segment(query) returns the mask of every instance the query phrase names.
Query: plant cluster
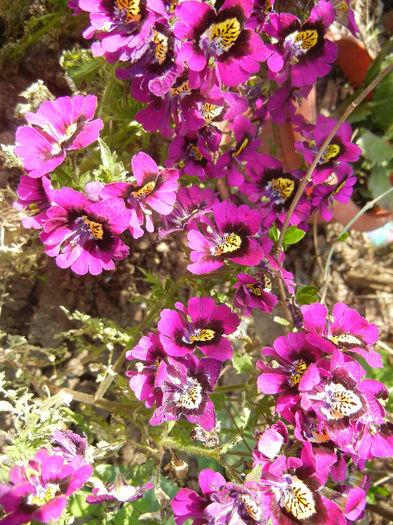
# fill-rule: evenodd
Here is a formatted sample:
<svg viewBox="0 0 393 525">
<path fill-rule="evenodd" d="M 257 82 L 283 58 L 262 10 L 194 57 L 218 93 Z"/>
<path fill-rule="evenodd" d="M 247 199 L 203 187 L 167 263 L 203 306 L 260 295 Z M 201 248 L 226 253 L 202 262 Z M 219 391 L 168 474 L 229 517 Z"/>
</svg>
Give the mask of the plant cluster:
<svg viewBox="0 0 393 525">
<path fill-rule="evenodd" d="M 329 222 L 335 202 L 348 203 L 356 180 L 351 163 L 358 161 L 362 150 L 353 142 L 350 123 L 319 115 L 314 123 L 306 121 L 298 108 L 317 80 L 327 75 L 338 54 L 327 33 L 334 22 L 345 25 L 355 37 L 358 32 L 349 1 L 294 2 L 290 13 L 279 0 L 229 0 L 212 2 L 159 0 L 69 0 L 75 15 L 88 12 L 90 23 L 82 35 L 93 40 L 90 52 L 79 53 L 92 92 L 47 100 L 25 115 L 28 125 L 18 127 L 14 153 L 24 162 L 15 208 L 28 212 L 22 226 L 38 230 L 47 255 L 54 258 L 58 266 L 81 275 L 98 275 L 133 253 L 133 240 L 156 231 L 163 243 L 171 236 L 189 257 L 184 276 L 176 283 L 163 286 L 141 324 L 128 334 L 79 314 L 94 340 L 125 347 L 113 368 L 106 369 L 96 397 L 81 394 L 78 400 L 123 413 L 134 409 L 144 414 L 141 448 L 158 461 L 155 483 L 150 473 L 137 485 L 119 471 L 115 478 L 92 477 L 94 458 L 86 454 L 88 438 L 63 429 L 47 435 L 45 446 L 11 468 L 0 487 L 4 516 L 0 525 L 16 525 L 33 521 L 47 523 L 60 517 L 73 493 L 88 481 L 94 487 L 83 504 L 101 505 L 98 516 L 113 519 L 152 489 L 161 505 L 160 518 L 145 514 L 148 523 L 237 524 L 347 524 L 363 517 L 370 480 L 365 470 L 370 459 L 393 456 L 393 424 L 387 420 L 384 405 L 390 393 L 383 383 L 367 377 L 366 369 L 384 367 L 376 348 L 378 328 L 342 302 L 335 304 L 330 314 L 312 285 L 300 290 L 285 265 L 286 248 L 302 239 L 316 213 Z M 255 309 L 271 314 L 278 304 L 285 310 L 288 333 L 262 349 L 262 359 L 253 364 L 251 356 L 236 349 L 242 326 Z M 200 494 L 184 486 L 173 495 L 169 512 L 168 496 L 160 487 L 160 467 L 165 450 L 170 450 L 172 471 L 182 470 L 177 451 L 209 457 L 212 463 L 199 469 Z M 271 136 L 269 155 L 261 133 L 268 122 L 292 124 L 301 138 L 294 145 L 303 160 L 298 169 L 282 164 Z M 229 362 L 248 378 L 237 406 L 243 415 L 228 424 L 218 420 L 216 404 L 225 406 L 219 395 L 232 387 L 216 384 Z M 159 133 L 160 146 L 145 153 L 141 126 L 146 133 Z M 196 287 L 187 302 L 174 301 L 179 287 L 188 280 Z M 114 91 L 119 95 L 119 85 L 135 99 L 119 109 L 112 104 Z M 123 387 L 116 402 L 103 399 L 115 378 Z M 61 60 L 71 80 L 77 60 L 71 52 Z M 221 425 L 233 436 L 221 445 Z M 123 512 L 124 523 L 136 523 L 134 515 Z M 240 464 L 223 459 L 226 454 L 241 457 Z M 129 360 L 127 391 L 122 367 Z M 141 333 L 157 320 L 157 331 Z M 122 163 L 131 155 L 131 173 Z M 128 145 L 124 135 L 129 131 L 133 142 Z"/>
</svg>

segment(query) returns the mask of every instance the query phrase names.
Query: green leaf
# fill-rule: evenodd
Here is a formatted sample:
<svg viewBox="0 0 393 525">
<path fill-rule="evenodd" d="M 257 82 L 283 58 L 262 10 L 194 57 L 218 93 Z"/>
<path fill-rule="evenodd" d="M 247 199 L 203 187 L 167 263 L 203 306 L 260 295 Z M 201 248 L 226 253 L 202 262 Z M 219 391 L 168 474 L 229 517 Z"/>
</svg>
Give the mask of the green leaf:
<svg viewBox="0 0 393 525">
<path fill-rule="evenodd" d="M 309 285 L 297 290 L 296 297 L 296 302 L 300 305 L 308 305 L 318 301 L 318 295 L 317 297 L 318 288 L 315 286 Z"/>
<path fill-rule="evenodd" d="M 286 231 L 284 236 L 283 243 L 285 245 L 295 244 L 302 240 L 305 235 L 305 231 L 302 230 L 297 228 L 298 227 L 294 225 L 289 227 Z"/>
<path fill-rule="evenodd" d="M 367 130 L 366 130 L 358 140 L 357 143 L 362 149 L 365 156 L 373 162 L 379 164 L 385 161 L 389 161 L 393 156 L 393 148 L 387 144 L 385 139 Z M 393 97 L 393 91 L 392 93 L 392 99 Z"/>
<path fill-rule="evenodd" d="M 390 174 L 393 170 L 389 166 L 383 165 L 376 165 L 373 169 L 368 182 L 368 186 L 371 192 L 373 198 L 375 198 L 391 188 L 391 185 L 389 177 Z M 378 204 L 382 207 L 386 209 L 393 210 L 393 202 L 391 194 L 387 194 L 386 197 L 379 200 Z"/>
<path fill-rule="evenodd" d="M 348 237 L 349 237 L 349 233 L 347 232 L 345 232 L 343 233 L 339 236 L 337 240 L 340 242 L 345 242 Z"/>
<path fill-rule="evenodd" d="M 393 104 L 391 103 L 393 98 L 393 71 L 384 78 L 381 81 L 376 88 L 375 91 L 371 106 L 371 115 L 373 120 L 377 126 L 384 130 L 390 128 L 393 124 Z"/>
<path fill-rule="evenodd" d="M 259 481 L 261 477 L 262 473 L 263 465 L 261 464 L 257 464 L 246 476 L 245 480 L 246 482 L 251 481 Z"/>
<path fill-rule="evenodd" d="M 275 224 L 273 224 L 269 230 L 269 232 L 268 234 L 270 239 L 271 239 L 276 245 L 278 241 L 280 236 L 280 232 Z"/>
<path fill-rule="evenodd" d="M 254 372 L 254 368 L 253 361 L 250 355 L 245 353 L 246 354 L 240 355 L 234 353 L 232 360 L 233 366 L 239 375 L 240 374 L 245 373 L 249 373 L 253 374 Z"/>
</svg>

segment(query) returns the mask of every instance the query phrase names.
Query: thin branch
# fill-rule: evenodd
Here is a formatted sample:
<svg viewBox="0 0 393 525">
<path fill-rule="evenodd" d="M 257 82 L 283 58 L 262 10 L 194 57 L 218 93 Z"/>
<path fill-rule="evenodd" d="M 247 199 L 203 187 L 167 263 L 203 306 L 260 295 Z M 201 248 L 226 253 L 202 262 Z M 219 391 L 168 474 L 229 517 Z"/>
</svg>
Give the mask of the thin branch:
<svg viewBox="0 0 393 525">
<path fill-rule="evenodd" d="M 323 278 L 323 289 L 321 299 L 321 303 L 323 303 L 325 299 L 327 290 L 328 283 L 329 269 L 332 257 L 336 246 L 343 234 L 345 234 L 350 228 L 358 219 L 361 215 L 371 208 L 381 199 L 393 191 L 393 187 L 392 187 L 386 191 L 371 201 L 370 201 L 364 205 L 351 221 L 350 220 L 340 233 L 337 238 L 333 243 L 331 247 L 326 261 Z"/>
<path fill-rule="evenodd" d="M 362 92 L 347 108 L 339 119 L 330 133 L 321 146 L 314 160 L 308 169 L 305 175 L 300 182 L 299 186 L 288 211 L 281 231 L 277 246 L 277 252 L 281 249 L 284 237 L 289 224 L 290 219 L 304 191 L 307 184 L 312 181 L 312 175 L 318 163 L 322 157 L 326 149 L 343 123 L 356 108 L 378 84 L 383 78 L 393 70 L 393 61 L 383 70 L 376 77 Z"/>
</svg>

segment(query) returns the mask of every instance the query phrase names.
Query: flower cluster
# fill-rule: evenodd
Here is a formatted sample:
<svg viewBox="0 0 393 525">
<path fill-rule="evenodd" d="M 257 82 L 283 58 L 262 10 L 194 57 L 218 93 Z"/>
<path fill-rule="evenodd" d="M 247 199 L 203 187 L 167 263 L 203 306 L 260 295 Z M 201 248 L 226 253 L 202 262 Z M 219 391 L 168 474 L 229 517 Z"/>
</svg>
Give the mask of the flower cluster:
<svg viewBox="0 0 393 525">
<path fill-rule="evenodd" d="M 15 208 L 25 210 L 31 215 L 23 220 L 24 226 L 43 230 L 40 236 L 48 255 L 56 258 L 56 264 L 62 268 L 70 268 L 76 273 L 82 275 L 88 273 L 95 275 L 114 268 L 114 262 L 124 259 L 129 253 L 129 248 L 119 237 L 127 228 L 135 239 L 145 234 L 142 225 L 150 232 L 154 231 L 152 211 L 164 216 L 172 212 L 176 198 L 179 173 L 174 169 L 160 169 L 151 157 L 142 152 L 134 156 L 131 161 L 135 182 L 106 184 L 92 182 L 87 185 L 86 194 L 65 187 L 55 191 L 47 175 L 65 159 L 66 151 L 85 147 L 97 139 L 102 125 L 101 119 L 92 120 L 97 102 L 96 97 L 78 95 L 72 98 L 64 97 L 42 103 L 36 114 L 31 113 L 26 116 L 30 124 L 42 126 L 42 132 L 33 127 L 18 127 L 16 152 L 23 158 L 27 175 L 22 177 L 17 191 L 19 200 L 14 203 Z"/>
<path fill-rule="evenodd" d="M 4 509 L 6 516 L 0 520 L 0 525 L 19 525 L 34 520 L 43 523 L 48 523 L 55 519 L 59 518 L 67 504 L 67 498 L 77 490 L 84 485 L 93 472 L 93 467 L 88 464 L 84 456 L 88 440 L 69 431 L 65 433 L 56 432 L 53 438 L 57 446 L 50 450 L 43 448 L 38 451 L 33 459 L 24 466 L 15 466 L 9 471 L 10 482 L 6 485 L 0 484 L 0 502 Z"/>
<path fill-rule="evenodd" d="M 233 353 L 230 342 L 223 336 L 233 334 L 241 320 L 226 305 L 216 306 L 215 301 L 208 297 L 191 297 L 186 308 L 182 303 L 176 303 L 177 310 L 164 309 L 161 313 L 157 335 L 151 333 L 140 340 L 138 345 L 127 353 L 127 360 L 137 360 L 135 366 L 136 370 L 127 372 L 130 387 L 138 399 L 145 401 L 146 406 L 151 407 L 156 403 L 156 408 L 150 421 L 151 425 L 157 425 L 165 421 L 177 420 L 182 415 L 190 422 L 197 423 L 209 432 L 217 425 L 214 406 L 208 395 L 212 392 L 217 381 L 224 361 L 231 358 Z M 194 352 L 197 348 L 207 356 L 199 360 Z"/>
<path fill-rule="evenodd" d="M 374 349 L 379 330 L 347 305 L 337 303 L 330 314 L 320 302 L 298 307 L 293 276 L 284 266 L 288 232 L 303 235 L 313 212 L 330 221 L 335 202 L 347 203 L 356 181 L 350 163 L 358 161 L 361 151 L 351 140 L 351 126 L 319 114 L 315 123 L 306 121 L 297 110 L 317 79 L 327 76 L 337 56 L 337 47 L 329 38 L 329 28 L 335 21 L 344 24 L 354 35 L 358 32 L 348 0 L 318 0 L 313 7 L 301 6 L 295 14 L 287 12 L 279 0 L 226 0 L 217 2 L 158 0 L 69 0 L 74 13 L 89 13 L 90 24 L 83 37 L 93 40 L 91 50 L 95 57 L 104 57 L 135 100 L 144 105 L 134 117 L 148 133 L 157 132 L 167 140 L 168 158 L 159 160 L 160 148 L 150 150 L 157 160 L 140 150 L 131 157 L 131 175 L 106 179 L 92 169 L 89 182 L 69 187 L 59 184 L 61 170 L 77 151 L 94 143 L 104 127 L 102 120 L 94 117 L 98 99 L 93 95 L 77 95 L 44 102 L 17 131 L 15 153 L 22 159 L 25 173 L 21 178 L 14 207 L 27 212 L 22 225 L 39 230 L 46 252 L 60 268 L 69 268 L 80 276 L 111 270 L 132 251 L 121 236 L 127 231 L 134 240 L 157 230 L 159 240 L 170 235 L 183 240 L 189 250 L 188 270 L 194 283 L 204 278 L 224 280 L 227 299 L 245 317 L 255 309 L 271 313 L 278 302 L 273 286 L 292 295 L 286 306 L 294 331 L 262 349 L 263 359 L 256 362 L 256 387 L 262 395 L 276 395 L 275 411 L 293 430 L 280 420 L 257 432 L 251 472 L 244 476 L 236 474 L 229 480 L 207 468 L 198 475 L 202 495 L 183 487 L 171 502 L 176 525 L 192 519 L 194 525 L 243 525 L 282 524 L 343 525 L 363 517 L 369 480 L 360 473 L 355 484 L 353 472 L 363 470 L 368 459 L 393 456 L 393 424 L 387 420 L 384 405 L 389 390 L 380 382 L 367 378 L 362 359 L 372 368 L 382 367 L 381 357 Z M 193 435 L 203 443 L 214 443 L 219 427 L 212 395 L 225 362 L 233 358 L 233 349 L 228 337 L 236 331 L 242 319 L 228 307 L 196 291 L 186 304 L 166 299 L 155 332 L 142 337 L 125 356 L 134 366 L 126 372 L 133 395 L 147 407 L 152 427 L 183 418 L 196 426 Z M 60 516 L 70 495 L 83 485 L 93 471 L 86 458 L 87 440 L 69 431 L 53 433 L 51 450 L 41 449 L 27 465 L 11 468 L 9 485 L 0 485 L 0 500 L 5 512 L 0 525 L 17 525 L 33 520 L 45 523 Z M 270 123 L 292 126 L 301 138 L 294 146 L 309 166 L 320 157 L 311 177 L 285 159 L 278 159 L 263 136 Z M 113 482 L 98 481 L 86 501 L 94 505 L 107 501 L 116 508 L 137 499 L 154 486 L 149 482 L 133 487 L 119 474 Z M 323 151 L 323 143 L 337 126 L 333 139 Z"/>
</svg>

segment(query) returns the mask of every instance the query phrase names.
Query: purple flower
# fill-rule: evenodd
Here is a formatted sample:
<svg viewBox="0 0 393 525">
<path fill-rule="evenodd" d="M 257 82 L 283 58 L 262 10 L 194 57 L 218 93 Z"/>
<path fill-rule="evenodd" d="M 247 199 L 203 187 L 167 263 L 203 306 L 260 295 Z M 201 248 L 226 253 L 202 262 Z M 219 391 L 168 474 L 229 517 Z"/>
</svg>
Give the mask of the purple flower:
<svg viewBox="0 0 393 525">
<path fill-rule="evenodd" d="M 157 96 L 163 95 L 168 92 L 178 76 L 180 69 L 175 62 L 175 40 L 171 28 L 167 25 L 156 21 L 144 43 L 141 39 L 133 39 L 134 48 L 130 48 L 125 52 L 121 53 L 121 60 L 127 60 L 127 68 L 117 69 L 116 75 L 119 79 L 124 80 L 132 79 L 140 76 L 144 76 L 144 82 L 152 93 Z"/>
<path fill-rule="evenodd" d="M 350 5 L 349 0 L 332 0 L 335 16 L 335 20 L 340 23 L 347 27 L 350 32 L 356 37 L 359 35 L 359 30 L 357 26 L 355 21 L 354 12 L 350 9 Z"/>
<path fill-rule="evenodd" d="M 213 158 L 208 149 L 202 134 L 191 133 L 184 136 L 176 136 L 171 143 L 168 150 L 169 157 L 166 161 L 166 166 L 173 166 L 176 164 L 180 169 L 180 173 L 192 176 L 198 176 L 201 181 L 205 181 L 207 177 L 212 178 L 223 176 L 225 172 L 219 173 L 214 163 Z"/>
<path fill-rule="evenodd" d="M 215 224 L 200 224 L 203 233 L 194 229 L 188 233 L 188 244 L 191 250 L 190 256 L 192 263 L 187 267 L 191 273 L 201 274 L 213 271 L 224 265 L 226 260 L 245 265 L 254 266 L 262 260 L 264 253 L 257 241 L 251 238 L 258 232 L 261 220 L 260 213 L 256 210 L 252 210 L 246 205 L 236 206 L 227 201 L 223 202 L 216 202 L 213 206 L 213 213 Z"/>
<path fill-rule="evenodd" d="M 53 198 L 55 204 L 47 212 L 47 219 L 40 237 L 46 248 L 46 252 L 49 256 L 56 257 L 56 264 L 62 268 L 71 268 L 76 274 L 83 275 L 87 273 L 94 275 L 101 273 L 103 269 L 111 271 L 114 267 L 114 260 L 122 260 L 128 255 L 129 249 L 118 236 L 127 228 L 130 220 L 130 211 L 125 208 L 124 200 L 114 198 L 92 204 L 84 195 L 69 188 L 61 188 Z"/>
<path fill-rule="evenodd" d="M 161 404 L 155 411 L 149 422 L 153 427 L 165 421 L 172 421 L 177 420 L 182 416 L 192 423 L 198 424 L 206 430 L 211 431 L 216 425 L 215 407 L 207 394 L 212 392 L 221 370 L 222 363 L 215 359 L 203 358 L 199 361 L 196 356 L 188 355 L 177 360 L 171 358 L 167 368 L 168 375 L 161 387 L 163 395 Z"/>
<path fill-rule="evenodd" d="M 160 239 L 173 232 L 178 231 L 197 229 L 197 225 L 196 220 L 211 212 L 213 203 L 216 198 L 216 194 L 208 188 L 202 189 L 197 186 L 192 186 L 188 188 L 183 187 L 179 189 L 174 209 L 169 215 L 162 217 L 163 227 L 159 229 L 159 235 Z"/>
<path fill-rule="evenodd" d="M 339 163 L 335 172 L 333 172 L 323 184 L 319 184 L 314 186 L 309 197 L 311 202 L 311 206 L 319 211 L 322 218 L 326 221 L 330 221 L 333 215 L 331 211 L 336 201 L 346 204 L 350 199 L 353 192 L 353 187 L 355 184 L 357 179 L 353 176 L 353 171 L 349 164 L 345 163 Z"/>
<path fill-rule="evenodd" d="M 52 450 L 55 452 L 61 453 L 63 457 L 67 460 L 71 460 L 77 456 L 85 457 L 87 450 L 88 444 L 88 440 L 86 434 L 83 434 L 83 437 L 75 433 L 70 430 L 63 431 L 59 431 L 55 430 L 51 437 L 52 441 Z"/>
<path fill-rule="evenodd" d="M 359 388 L 368 405 L 368 409 L 366 413 L 361 416 L 356 424 L 356 429 L 359 433 L 356 439 L 354 446 L 357 456 L 363 460 L 370 460 L 376 457 L 393 457 L 393 424 L 386 420 L 386 413 L 383 404 L 389 397 L 389 393 L 386 387 L 381 383 L 375 380 L 369 379 L 365 379 L 359 383 Z"/>
<path fill-rule="evenodd" d="M 93 467 L 82 462 L 66 462 L 63 456 L 53 455 L 46 449 L 40 449 L 26 467 L 16 466 L 10 470 L 10 483 L 6 485 L 0 485 L 0 502 L 3 506 L 6 516 L 0 520 L 0 525 L 19 525 L 33 520 L 48 524 L 52 520 L 59 518 L 67 503 L 67 497 L 81 487 L 93 473 Z"/>
<path fill-rule="evenodd" d="M 143 152 L 141 152 L 131 158 L 132 168 L 136 181 L 135 185 L 130 183 L 124 182 L 115 183 L 106 185 L 102 190 L 100 194 L 101 198 L 108 198 L 119 197 L 124 199 L 126 205 L 129 210 L 130 215 L 128 227 L 133 237 L 138 238 L 142 236 L 144 232 L 141 226 L 145 223 L 146 229 L 149 233 L 154 231 L 154 224 L 152 218 L 152 209 L 161 215 L 167 215 L 171 213 L 175 204 L 179 173 L 174 169 L 165 169 L 160 171 L 154 160 L 148 155 Z"/>
<path fill-rule="evenodd" d="M 348 361 L 346 367 L 338 366 L 333 368 L 329 378 L 314 387 L 315 389 L 304 394 L 301 402 L 303 410 L 308 410 L 312 409 L 316 414 L 319 420 L 323 421 L 328 435 L 338 448 L 345 451 L 348 451 L 347 447 L 356 439 L 357 434 L 355 426 L 356 420 L 368 412 L 368 406 L 365 397 L 359 388 L 360 374 L 354 372 L 354 366 L 356 366 L 356 362 L 352 362 L 352 367 Z"/>
<path fill-rule="evenodd" d="M 354 352 L 360 354 L 370 366 L 378 368 L 383 366 L 380 354 L 373 350 L 371 346 L 378 341 L 378 328 L 373 324 L 371 324 L 355 310 L 350 308 L 342 303 L 337 303 L 333 308 L 332 317 L 328 316 L 327 310 L 321 303 L 314 303 L 310 305 L 306 305 L 301 308 L 304 319 L 304 329 L 308 332 L 307 339 L 311 343 L 324 349 L 325 352 L 332 352 L 337 348 L 346 352 Z"/>
<path fill-rule="evenodd" d="M 147 483 L 141 487 L 128 484 L 121 474 L 118 474 L 114 482 L 112 483 L 108 483 L 105 487 L 103 483 L 99 483 L 99 486 L 92 489 L 93 495 L 87 496 L 86 501 L 91 504 L 99 504 L 105 501 L 114 501 L 122 504 L 140 499 L 149 490 L 153 488 L 153 483 Z"/>
<path fill-rule="evenodd" d="M 244 180 L 243 171 L 246 165 L 253 164 L 258 157 L 258 150 L 261 143 L 261 139 L 256 137 L 257 130 L 256 126 L 252 126 L 248 118 L 240 114 L 233 122 L 230 128 L 234 133 L 236 144 L 234 148 L 230 148 L 220 159 L 220 163 L 226 166 L 228 170 L 227 183 L 231 186 L 240 186 Z"/>
<path fill-rule="evenodd" d="M 288 431 L 284 423 L 279 420 L 277 423 L 266 427 L 263 433 L 259 432 L 259 436 L 253 436 L 259 439 L 256 448 L 253 452 L 253 467 L 255 467 L 258 463 L 265 464 L 268 459 L 275 459 L 279 454 L 283 445 L 288 443 Z"/>
<path fill-rule="evenodd" d="M 28 176 L 22 175 L 17 190 L 19 200 L 13 203 L 14 208 L 20 210 L 25 210 L 30 216 L 22 218 L 22 223 L 25 228 L 30 228 L 41 229 L 47 220 L 47 211 L 52 205 L 52 196 L 55 191 L 51 185 L 50 180 L 45 176 L 38 178 L 33 178 Z"/>
<path fill-rule="evenodd" d="M 207 297 L 191 297 L 188 302 L 187 308 L 180 302 L 174 304 L 179 311 L 165 309 L 161 312 L 161 316 L 158 326 L 160 341 L 166 353 L 171 356 L 183 356 L 193 352 L 195 348 L 199 348 L 206 355 L 220 361 L 224 361 L 231 358 L 233 353 L 231 343 L 223 336 L 233 333 L 241 320 L 225 305 L 216 306 L 214 299 Z"/>
<path fill-rule="evenodd" d="M 178 57 L 180 61 L 185 61 L 190 69 L 197 72 L 201 72 L 210 65 L 212 58 L 216 63 L 215 74 L 218 80 L 228 86 L 235 86 L 248 80 L 250 75 L 259 71 L 259 62 L 265 58 L 262 53 L 263 43 L 259 36 L 251 30 L 245 28 L 246 18 L 250 15 L 252 4 L 241 0 L 227 0 L 218 11 L 206 3 L 191 1 L 182 2 L 176 10 L 176 15 L 179 20 L 174 27 L 174 33 L 177 38 L 186 41 L 181 45 Z"/>
<path fill-rule="evenodd" d="M 277 302 L 277 297 L 270 293 L 271 289 L 271 280 L 267 273 L 259 273 L 255 276 L 242 273 L 237 275 L 238 282 L 233 287 L 237 289 L 234 299 L 234 305 L 242 310 L 245 315 L 250 316 L 252 308 L 258 308 L 263 312 L 267 312 L 271 313 Z"/>
<path fill-rule="evenodd" d="M 277 42 L 273 44 L 266 44 L 264 52 L 269 70 L 269 76 L 275 79 L 278 84 L 282 84 L 290 77 L 293 86 L 300 87 L 313 84 L 317 78 L 325 76 L 330 70 L 330 64 L 334 62 L 337 56 L 337 48 L 331 41 L 325 38 L 325 34 L 329 26 L 334 20 L 334 13 L 332 4 L 326 0 L 322 0 L 312 9 L 310 18 L 303 23 L 296 17 L 288 13 L 271 13 L 264 25 L 264 31 Z"/>
<path fill-rule="evenodd" d="M 157 335 L 150 333 L 148 335 L 141 338 L 137 346 L 126 353 L 126 358 L 130 360 L 138 360 L 135 366 L 137 371 L 127 371 L 126 375 L 130 377 L 129 384 L 137 399 L 145 401 L 146 407 L 151 407 L 155 402 L 158 407 L 161 403 L 162 392 L 160 388 L 167 374 L 165 359 L 167 355 L 162 346 Z"/>
<path fill-rule="evenodd" d="M 344 162 L 354 162 L 358 160 L 362 150 L 355 144 L 351 142 L 352 131 L 349 123 L 344 122 L 337 131 L 333 139 L 327 147 L 317 165 L 313 174 L 313 183 L 322 183 L 334 172 L 338 164 Z M 307 162 L 311 164 L 323 143 L 337 123 L 336 119 L 331 119 L 319 114 L 315 126 L 308 125 L 303 130 L 304 135 L 308 141 L 295 143 L 296 148 L 304 157 Z"/>
<path fill-rule="evenodd" d="M 296 193 L 302 174 L 293 171 L 286 173 L 280 161 L 268 155 L 260 154 L 258 157 L 258 164 L 255 163 L 247 173 L 250 180 L 246 181 L 240 186 L 239 191 L 247 196 L 250 201 L 256 203 L 263 217 L 262 222 L 264 228 L 269 229 L 272 224 L 277 220 L 283 224 L 287 212 Z M 296 225 L 307 219 L 310 213 L 310 205 L 303 195 L 299 201 L 290 220 L 290 225 Z"/>
<path fill-rule="evenodd" d="M 46 101 L 42 103 L 36 113 L 26 113 L 26 119 L 32 125 L 19 127 L 16 132 L 16 142 L 15 153 L 22 158 L 25 171 L 32 177 L 40 177 L 51 172 L 62 163 L 66 155 L 66 151 L 84 148 L 96 140 L 103 125 L 102 119 L 92 120 L 97 106 L 97 98 L 93 95 L 77 95 L 73 97 L 61 97 L 53 101 Z"/>
<path fill-rule="evenodd" d="M 165 8 L 161 0 L 147 0 L 143 1 L 123 0 L 79 0 L 79 8 L 90 13 L 90 26 L 84 31 L 83 36 L 89 39 L 95 35 L 99 40 L 91 46 L 94 55 L 99 56 L 105 55 L 108 61 L 112 63 L 118 60 L 127 61 L 135 50 L 142 48 L 152 35 L 152 28 L 158 14 L 166 15 Z"/>
<path fill-rule="evenodd" d="M 295 523 L 305 525 L 345 525 L 346 521 L 342 511 L 338 506 L 320 493 L 327 475 L 317 464 L 314 458 L 310 443 L 305 443 L 300 458 L 280 456 L 272 463 L 265 463 L 260 481 L 255 482 L 260 488 L 263 493 L 263 508 L 266 518 L 271 520 L 272 525 L 291 525 Z"/>
<path fill-rule="evenodd" d="M 281 393 L 276 404 L 276 410 L 287 417 L 288 415 L 288 408 L 295 406 L 300 400 L 300 396 L 302 392 L 309 391 L 321 382 L 320 370 L 321 360 L 323 356 L 323 352 L 318 348 L 308 343 L 305 334 L 301 333 L 291 333 L 286 336 L 281 336 L 275 340 L 272 347 L 266 347 L 262 349 L 262 355 L 272 357 L 278 366 L 267 365 L 261 360 L 257 362 L 257 368 L 263 372 L 258 378 L 257 382 L 258 390 L 266 394 L 272 394 Z M 293 413 L 289 418 L 293 423 Z"/>
<path fill-rule="evenodd" d="M 189 489 L 181 489 L 171 503 L 174 513 L 174 518 L 177 525 L 181 525 L 188 519 L 194 519 L 191 525 L 204 525 L 208 524 L 225 525 L 231 523 L 235 525 L 258 525 L 266 522 L 263 515 L 260 491 L 251 486 L 252 482 L 247 482 L 243 485 L 226 482 L 222 475 L 209 469 L 200 471 L 199 482 L 204 498 Z"/>
</svg>

